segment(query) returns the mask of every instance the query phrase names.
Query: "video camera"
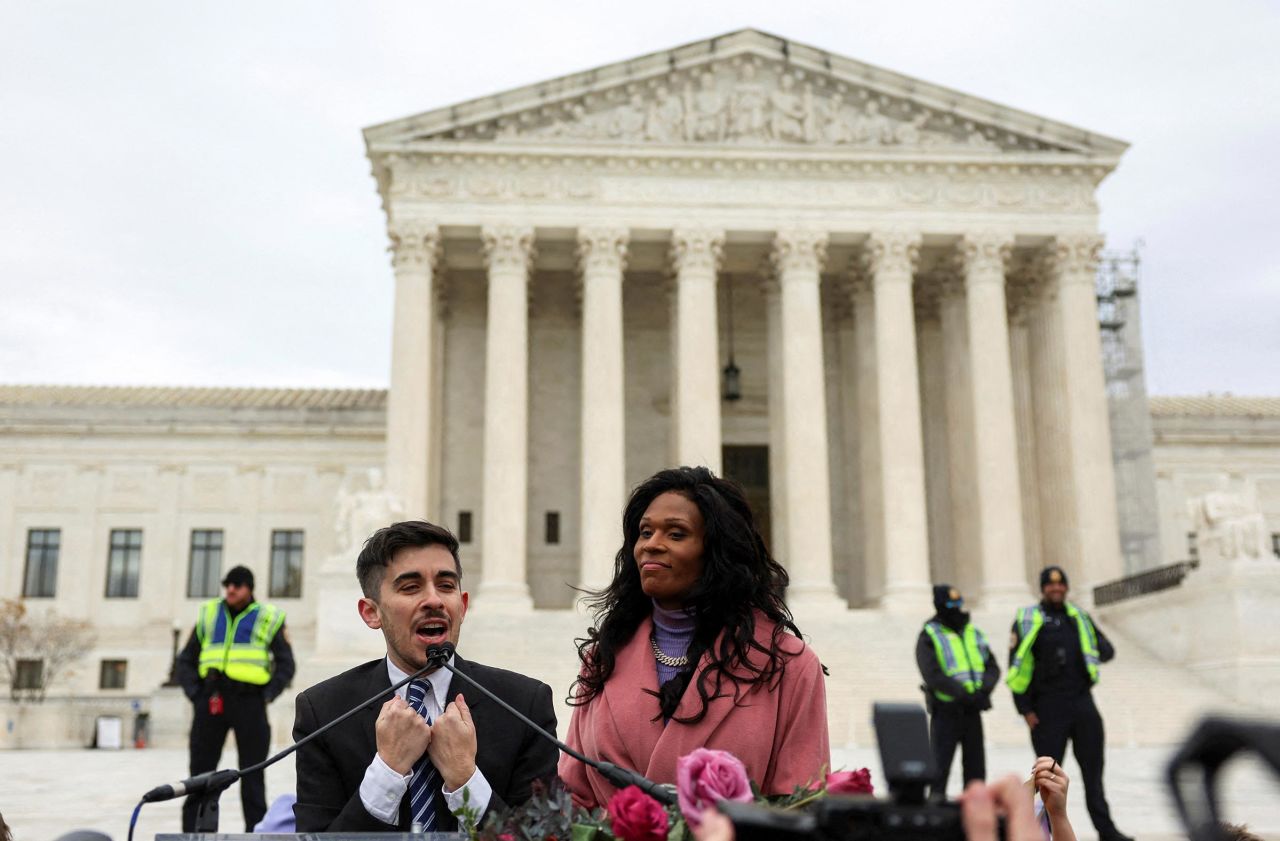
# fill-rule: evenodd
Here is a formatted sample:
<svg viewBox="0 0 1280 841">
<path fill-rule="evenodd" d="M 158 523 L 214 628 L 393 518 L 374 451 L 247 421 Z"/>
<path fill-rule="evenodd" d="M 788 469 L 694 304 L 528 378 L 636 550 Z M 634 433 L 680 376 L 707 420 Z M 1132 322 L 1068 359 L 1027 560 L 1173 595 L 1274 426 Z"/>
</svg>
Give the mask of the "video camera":
<svg viewBox="0 0 1280 841">
<path fill-rule="evenodd" d="M 958 802 L 926 800 L 926 788 L 933 783 L 937 773 L 924 709 L 917 704 L 877 703 L 873 705 L 873 722 L 883 769 L 889 785 L 889 799 L 879 799 L 865 795 L 832 795 L 822 799 L 804 813 L 784 811 L 756 805 L 723 801 L 717 806 L 733 822 L 737 841 L 796 841 L 818 839 L 826 841 L 964 841 Z M 999 836 L 1004 837 L 1003 825 L 999 827 Z"/>
</svg>

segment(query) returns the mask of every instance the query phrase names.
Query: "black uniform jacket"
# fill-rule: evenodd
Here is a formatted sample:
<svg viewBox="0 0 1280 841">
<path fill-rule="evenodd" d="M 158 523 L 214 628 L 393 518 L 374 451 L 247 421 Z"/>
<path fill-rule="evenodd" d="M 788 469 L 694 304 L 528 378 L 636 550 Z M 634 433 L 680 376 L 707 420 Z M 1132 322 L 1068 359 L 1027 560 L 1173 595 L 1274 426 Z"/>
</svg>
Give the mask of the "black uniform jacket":
<svg viewBox="0 0 1280 841">
<path fill-rule="evenodd" d="M 363 710 L 297 752 L 297 803 L 294 807 L 298 832 L 387 831 L 394 829 L 370 815 L 359 798 L 359 787 L 376 753 L 375 723 L 385 698 Z M 462 694 L 471 712 L 477 735 L 476 764 L 494 791 L 488 809 L 499 810 L 528 800 L 534 779 L 547 783 L 555 777 L 558 750 L 505 710 L 456 677 L 449 686 L 448 699 Z M 303 691 L 297 697 L 293 735 L 296 742 L 364 700 L 390 686 L 385 657 L 354 668 Z M 454 666 L 553 734 L 557 730 L 550 686 L 524 675 L 463 660 L 455 654 Z M 453 831 L 457 821 L 447 808 L 442 791 L 436 794 L 437 831 Z M 401 803 L 399 829 L 409 829 L 407 797 Z"/>
<path fill-rule="evenodd" d="M 936 649 L 932 639 L 926 631 L 922 630 L 919 635 L 916 650 L 916 660 L 923 679 L 929 706 L 944 703 L 935 697 L 933 692 L 942 692 L 958 700 L 946 703 L 964 703 L 986 708 L 986 702 L 999 680 L 1001 672 L 998 662 L 989 647 L 983 669 L 983 679 L 980 691 L 971 697 L 960 681 L 946 675 L 938 661 Z M 935 616 L 932 621 L 941 621 Z M 963 636 L 963 628 L 959 633 Z"/>
<path fill-rule="evenodd" d="M 204 681 L 199 677 L 198 668 L 201 644 L 194 627 L 186 644 L 175 661 L 175 677 L 188 698 L 194 702 L 212 693 L 213 689 L 232 694 L 243 693 L 256 694 L 260 692 L 266 702 L 271 702 L 288 687 L 295 673 L 296 665 L 283 622 L 268 646 L 272 657 L 272 673 L 269 683 L 262 687 L 233 680 L 222 676 L 213 681 Z"/>
<path fill-rule="evenodd" d="M 1026 692 L 1013 695 L 1017 711 L 1023 715 L 1035 711 L 1039 702 L 1056 698 L 1073 698 L 1092 689 L 1080 642 L 1077 624 L 1066 612 L 1065 607 L 1041 602 L 1045 620 L 1031 648 L 1034 664 L 1031 681 Z M 1093 619 L 1089 617 L 1096 634 L 1100 662 L 1109 662 L 1115 655 L 1114 647 Z M 1020 630 L 1015 618 L 1011 636 L 1010 663 L 1016 651 Z"/>
</svg>

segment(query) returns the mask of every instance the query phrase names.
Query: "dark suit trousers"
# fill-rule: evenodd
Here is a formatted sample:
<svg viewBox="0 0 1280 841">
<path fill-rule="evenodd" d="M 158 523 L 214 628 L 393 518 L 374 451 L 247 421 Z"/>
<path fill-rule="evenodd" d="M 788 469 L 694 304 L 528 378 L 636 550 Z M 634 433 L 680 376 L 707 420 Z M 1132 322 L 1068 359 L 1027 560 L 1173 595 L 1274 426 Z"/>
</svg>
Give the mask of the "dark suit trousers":
<svg viewBox="0 0 1280 841">
<path fill-rule="evenodd" d="M 937 797 L 945 796 L 946 785 L 957 746 L 962 748 L 962 768 L 964 785 L 973 780 L 985 780 L 985 752 L 983 727 L 980 710 L 975 707 L 966 707 L 958 703 L 945 703 L 934 701 L 930 724 L 930 737 L 937 768 L 937 776 L 932 788 L 932 796 Z"/>
<path fill-rule="evenodd" d="M 1073 696 L 1053 695 L 1036 698 L 1035 711 L 1040 723 L 1031 730 L 1032 743 L 1038 756 L 1049 756 L 1061 763 L 1064 757 L 1068 739 L 1072 742 L 1074 754 L 1081 769 L 1085 791 L 1086 805 L 1095 828 L 1103 838 L 1117 832 L 1109 810 L 1103 787 L 1104 752 L 1105 736 L 1103 722 L 1089 691 Z"/>
<path fill-rule="evenodd" d="M 194 718 L 189 740 L 190 774 L 194 775 L 216 769 L 229 730 L 234 731 L 238 750 L 237 767 L 243 768 L 266 759 L 270 738 L 270 732 L 265 701 L 259 692 L 223 693 L 224 711 L 220 716 L 209 715 L 208 696 L 202 693 L 194 702 Z M 246 832 L 250 832 L 266 813 L 264 772 L 259 771 L 241 778 L 240 789 Z M 193 832 L 198 801 L 188 796 L 183 805 L 183 832 Z M 219 826 L 221 833 L 229 830 L 224 826 Z"/>
</svg>

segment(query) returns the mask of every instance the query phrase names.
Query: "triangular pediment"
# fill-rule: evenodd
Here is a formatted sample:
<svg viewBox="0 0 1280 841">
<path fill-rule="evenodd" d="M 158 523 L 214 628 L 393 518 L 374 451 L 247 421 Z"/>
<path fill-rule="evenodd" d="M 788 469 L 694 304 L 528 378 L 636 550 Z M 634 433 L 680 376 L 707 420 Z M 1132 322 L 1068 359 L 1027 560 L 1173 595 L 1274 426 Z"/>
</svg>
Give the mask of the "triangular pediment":
<svg viewBox="0 0 1280 841">
<path fill-rule="evenodd" d="M 444 108 L 366 129 L 370 151 L 389 151 L 409 145 L 449 143 L 497 143 L 505 145 L 581 145 L 765 147 L 928 152 L 934 150 L 998 153 L 1068 152 L 1099 159 L 1115 159 L 1128 145 L 1122 142 L 753 30 L 742 31 Z"/>
</svg>

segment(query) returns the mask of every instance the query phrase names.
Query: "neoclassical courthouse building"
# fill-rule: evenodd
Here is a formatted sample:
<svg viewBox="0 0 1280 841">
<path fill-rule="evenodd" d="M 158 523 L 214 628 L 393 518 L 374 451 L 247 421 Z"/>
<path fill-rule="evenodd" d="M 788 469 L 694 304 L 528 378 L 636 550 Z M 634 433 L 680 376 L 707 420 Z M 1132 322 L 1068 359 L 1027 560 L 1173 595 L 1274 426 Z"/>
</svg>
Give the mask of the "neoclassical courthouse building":
<svg viewBox="0 0 1280 841">
<path fill-rule="evenodd" d="M 1280 399 L 1139 397 L 1148 466 L 1117 503 L 1116 466 L 1127 457 L 1114 443 L 1095 286 L 1100 236 L 1095 189 L 1120 162 L 1126 143 L 750 29 L 377 125 L 364 132 L 392 246 L 395 294 L 389 391 L 0 386 L 0 595 L 94 623 L 93 652 L 50 694 L 155 703 L 173 648 L 228 566 L 246 563 L 258 573 L 258 595 L 285 607 L 304 685 L 378 651 L 379 638 L 355 619 L 354 553 L 368 532 L 396 516 L 428 517 L 458 532 L 473 606 L 462 639 L 469 656 L 537 673 L 563 693 L 575 671 L 571 638 L 585 627 L 574 590 L 607 582 L 621 541 L 620 516 L 630 487 L 667 464 L 704 464 L 744 484 L 775 554 L 791 572 L 790 604 L 831 670 L 833 744 L 864 741 L 863 699 L 915 693 L 911 642 L 930 609 L 929 583 L 946 580 L 964 589 L 997 638 L 1045 562 L 1062 564 L 1085 603 L 1094 586 L 1188 559 L 1196 526 L 1188 503 L 1209 492 L 1237 492 L 1260 506 L 1270 532 L 1280 532 Z M 1151 515 L 1147 540 L 1122 544 L 1126 504 Z M 1129 688 L 1176 684 L 1151 657 Z"/>
</svg>

